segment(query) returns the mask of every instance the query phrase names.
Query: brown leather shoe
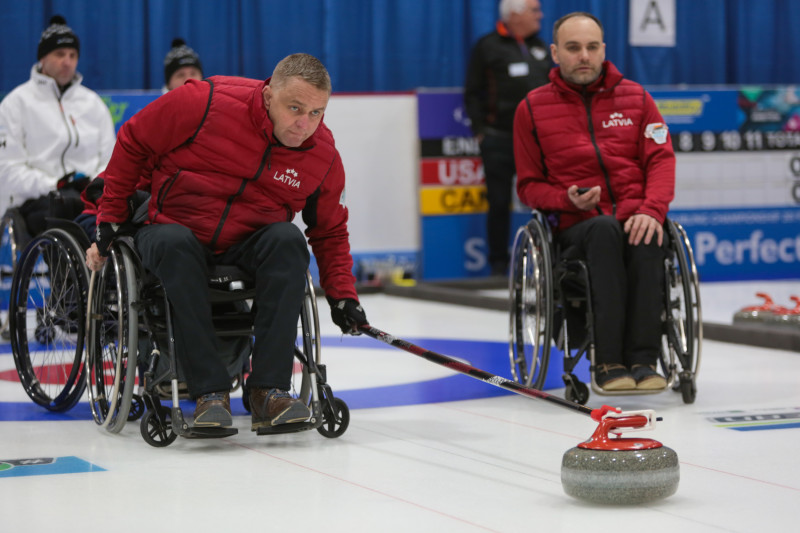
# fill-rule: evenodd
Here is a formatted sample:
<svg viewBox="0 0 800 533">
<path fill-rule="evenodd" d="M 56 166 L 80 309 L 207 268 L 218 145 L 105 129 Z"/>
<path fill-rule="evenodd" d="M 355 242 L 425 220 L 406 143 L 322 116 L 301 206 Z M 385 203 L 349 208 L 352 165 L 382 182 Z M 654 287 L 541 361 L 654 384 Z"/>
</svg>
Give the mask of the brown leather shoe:
<svg viewBox="0 0 800 533">
<path fill-rule="evenodd" d="M 232 426 L 232 418 L 230 408 L 230 400 L 229 391 L 205 394 L 197 399 L 196 408 L 194 414 L 194 426 L 199 427 L 228 427 Z"/>
<path fill-rule="evenodd" d="M 251 429 L 255 431 L 259 428 L 305 421 L 311 417 L 310 409 L 301 401 L 292 397 L 288 392 L 277 389 L 251 388 L 249 392 L 252 425 Z"/>
</svg>

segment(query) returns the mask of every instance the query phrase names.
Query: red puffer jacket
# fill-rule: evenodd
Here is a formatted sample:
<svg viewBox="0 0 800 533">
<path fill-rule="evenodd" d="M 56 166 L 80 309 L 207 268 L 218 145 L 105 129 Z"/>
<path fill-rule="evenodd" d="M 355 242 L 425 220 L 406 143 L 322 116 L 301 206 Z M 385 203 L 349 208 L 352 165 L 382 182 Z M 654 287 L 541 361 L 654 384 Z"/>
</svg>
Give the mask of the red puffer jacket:
<svg viewBox="0 0 800 533">
<path fill-rule="evenodd" d="M 356 298 L 347 226 L 348 212 L 343 201 L 345 179 L 343 166 L 330 131 L 322 122 L 316 132 L 298 148 L 286 148 L 273 137 L 273 125 L 264 107 L 261 88 L 268 82 L 243 78 L 215 76 L 203 81 L 193 81 L 156 99 L 122 126 L 111 160 L 104 173 L 105 183 L 98 222 L 122 222 L 129 217 L 127 202 L 146 166 L 153 163 L 149 223 L 178 223 L 190 228 L 201 242 L 215 252 L 222 252 L 265 225 L 280 221 L 291 221 L 300 210 L 307 227 L 306 234 L 320 268 L 321 284 L 331 298 Z"/>
<path fill-rule="evenodd" d="M 562 80 L 557 66 L 550 73 L 551 83 L 530 92 L 517 108 L 514 126 L 514 148 L 518 179 L 517 189 L 520 200 L 529 206 L 543 211 L 559 213 L 558 229 L 562 230 L 580 221 L 598 215 L 597 211 L 579 211 L 568 198 L 567 188 L 573 184 L 582 187 L 601 186 L 602 192 L 599 206 L 603 214 L 613 214 L 620 222 L 637 213 L 648 214 L 663 223 L 674 194 L 675 174 L 675 159 L 670 137 L 652 98 L 641 85 L 625 79 L 612 63 L 605 61 L 603 76 L 584 90 Z"/>
</svg>

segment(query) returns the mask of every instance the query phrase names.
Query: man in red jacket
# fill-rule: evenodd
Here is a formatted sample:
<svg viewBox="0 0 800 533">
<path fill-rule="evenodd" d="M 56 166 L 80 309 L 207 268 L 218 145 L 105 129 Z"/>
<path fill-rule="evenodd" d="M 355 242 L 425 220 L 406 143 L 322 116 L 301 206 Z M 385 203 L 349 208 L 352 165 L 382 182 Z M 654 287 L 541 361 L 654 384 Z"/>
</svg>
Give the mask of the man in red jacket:
<svg viewBox="0 0 800 533">
<path fill-rule="evenodd" d="M 623 78 L 613 64 L 605 60 L 602 23 L 590 13 L 578 12 L 568 14 L 555 22 L 550 54 L 557 65 L 550 73 L 551 83 L 529 93 L 516 109 L 514 129 L 514 144 L 519 196 L 524 203 L 556 218 L 555 234 L 562 249 L 570 248 L 588 262 L 595 320 L 595 380 L 603 390 L 664 389 L 666 381 L 656 370 L 656 361 L 661 349 L 661 317 L 663 302 L 665 244 L 664 221 L 674 193 L 675 158 L 667 128 L 650 95 L 640 85 Z"/>
<path fill-rule="evenodd" d="M 172 303 L 177 356 L 185 374 L 190 395 L 197 400 L 194 426 L 231 426 L 229 399 L 230 378 L 218 352 L 206 290 L 209 264 L 235 265 L 252 275 L 256 282 L 254 348 L 248 384 L 253 429 L 303 421 L 311 416 L 307 406 L 289 396 L 296 328 L 305 288 L 305 275 L 310 258 L 303 233 L 291 220 L 302 210 L 308 241 L 319 263 L 321 283 L 330 304 L 333 321 L 347 334 L 368 321 L 355 292 L 347 226 L 348 211 L 344 203 L 345 172 L 331 133 L 322 121 L 331 92 L 330 75 L 319 60 L 307 54 L 294 54 L 282 60 L 268 81 L 216 76 L 200 81 L 192 80 L 155 100 L 121 127 L 111 161 L 105 172 L 105 186 L 98 217 L 97 241 L 87 252 L 87 264 L 94 270 L 100 270 L 120 224 L 130 217 L 127 199 L 133 194 L 147 161 L 157 161 L 153 170 L 147 224 L 136 232 L 135 239 L 143 264 L 161 280 Z"/>
</svg>

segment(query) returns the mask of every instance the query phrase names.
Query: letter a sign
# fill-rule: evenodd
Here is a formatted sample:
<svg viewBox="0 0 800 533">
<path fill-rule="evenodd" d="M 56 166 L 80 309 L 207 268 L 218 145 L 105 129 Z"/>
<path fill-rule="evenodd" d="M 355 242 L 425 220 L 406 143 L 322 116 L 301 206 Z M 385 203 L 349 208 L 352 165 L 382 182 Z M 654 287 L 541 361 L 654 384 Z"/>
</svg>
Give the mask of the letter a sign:
<svg viewBox="0 0 800 533">
<path fill-rule="evenodd" d="M 629 42 L 631 46 L 650 46 L 675 47 L 676 23 L 676 15 L 675 0 L 629 0 Z"/>
</svg>

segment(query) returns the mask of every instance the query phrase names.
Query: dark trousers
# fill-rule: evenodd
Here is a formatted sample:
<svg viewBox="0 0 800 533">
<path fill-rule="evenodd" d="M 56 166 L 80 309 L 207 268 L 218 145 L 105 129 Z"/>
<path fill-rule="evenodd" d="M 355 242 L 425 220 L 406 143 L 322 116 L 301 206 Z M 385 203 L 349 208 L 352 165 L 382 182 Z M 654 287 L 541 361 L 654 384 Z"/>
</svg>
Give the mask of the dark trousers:
<svg viewBox="0 0 800 533">
<path fill-rule="evenodd" d="M 247 387 L 279 388 L 287 391 L 290 387 L 297 325 L 305 290 L 305 278 L 310 258 L 305 239 L 300 229 L 292 223 L 283 222 L 268 225 L 220 255 L 214 255 L 202 245 L 188 228 L 175 224 L 161 224 L 145 226 L 136 232 L 135 241 L 144 265 L 160 279 L 171 303 L 177 357 L 186 378 L 190 394 L 194 398 L 209 393 L 230 390 L 231 380 L 219 354 L 218 340 L 212 323 L 208 284 L 209 267 L 215 264 L 234 265 L 249 273 L 255 280 L 255 314 L 254 333 L 255 339 L 251 373 L 247 383 Z"/>
<path fill-rule="evenodd" d="M 569 228 L 560 234 L 558 240 L 562 250 L 569 249 L 587 262 L 589 273 L 594 316 L 595 363 L 619 363 L 630 367 L 635 364 L 654 365 L 661 350 L 661 316 L 664 309 L 663 293 L 665 284 L 664 262 L 668 248 L 666 231 L 661 248 L 654 237 L 647 246 L 643 242 L 636 246 L 629 245 L 621 223 L 611 216 L 597 216 Z"/>
<path fill-rule="evenodd" d="M 506 274 L 509 258 L 510 212 L 513 190 L 513 180 L 515 173 L 515 165 L 513 149 L 513 139 L 510 131 L 506 136 L 499 132 L 497 134 L 487 133 L 481 143 L 480 147 L 484 170 L 488 203 L 487 226 L 488 259 L 493 272 L 497 274 Z"/>
</svg>

